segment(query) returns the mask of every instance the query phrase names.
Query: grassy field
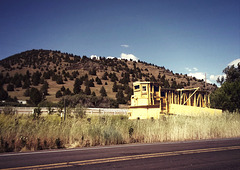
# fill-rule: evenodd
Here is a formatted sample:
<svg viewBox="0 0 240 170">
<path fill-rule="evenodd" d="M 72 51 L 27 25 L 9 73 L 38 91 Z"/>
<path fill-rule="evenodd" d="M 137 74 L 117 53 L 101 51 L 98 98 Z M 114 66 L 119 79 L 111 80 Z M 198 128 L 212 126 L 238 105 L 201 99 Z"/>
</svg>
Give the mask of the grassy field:
<svg viewBox="0 0 240 170">
<path fill-rule="evenodd" d="M 240 113 L 225 113 L 221 116 L 216 117 L 210 116 L 194 117 L 172 116 L 165 116 L 158 120 L 130 120 L 125 116 L 86 116 L 83 118 L 78 118 L 75 116 L 68 117 L 65 121 L 61 120 L 61 117 L 57 115 L 42 116 L 34 119 L 32 115 L 10 115 L 0 114 L 0 152 L 18 151 L 37 150 L 53 148 L 64 148 L 85 147 L 103 145 L 135 143 L 148 143 L 155 142 L 178 141 L 194 140 L 218 138 L 240 137 Z"/>
</svg>

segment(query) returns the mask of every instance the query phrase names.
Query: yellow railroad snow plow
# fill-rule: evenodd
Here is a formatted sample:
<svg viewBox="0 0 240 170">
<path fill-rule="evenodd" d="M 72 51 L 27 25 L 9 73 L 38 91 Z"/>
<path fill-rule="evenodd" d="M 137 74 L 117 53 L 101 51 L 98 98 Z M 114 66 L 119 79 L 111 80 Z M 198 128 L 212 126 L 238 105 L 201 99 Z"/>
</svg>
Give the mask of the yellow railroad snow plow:
<svg viewBox="0 0 240 170">
<path fill-rule="evenodd" d="M 129 119 L 158 119 L 162 115 L 167 115 L 171 114 L 176 115 L 195 116 L 199 116 L 204 114 L 217 115 L 222 115 L 222 110 L 210 108 L 210 100 L 209 93 L 205 91 L 201 91 L 200 88 L 183 89 L 179 89 L 161 88 L 160 83 L 144 82 L 133 82 L 133 90 L 134 94 L 131 97 L 131 105 L 128 112 Z"/>
</svg>

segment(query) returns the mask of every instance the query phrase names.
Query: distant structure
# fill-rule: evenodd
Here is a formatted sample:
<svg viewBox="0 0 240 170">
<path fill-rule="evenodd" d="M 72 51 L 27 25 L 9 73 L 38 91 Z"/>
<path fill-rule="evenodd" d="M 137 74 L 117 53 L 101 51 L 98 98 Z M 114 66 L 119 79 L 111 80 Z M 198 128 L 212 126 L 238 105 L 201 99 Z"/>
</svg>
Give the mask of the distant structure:
<svg viewBox="0 0 240 170">
<path fill-rule="evenodd" d="M 18 103 L 25 104 L 27 104 L 27 101 L 25 100 L 18 100 Z"/>
</svg>

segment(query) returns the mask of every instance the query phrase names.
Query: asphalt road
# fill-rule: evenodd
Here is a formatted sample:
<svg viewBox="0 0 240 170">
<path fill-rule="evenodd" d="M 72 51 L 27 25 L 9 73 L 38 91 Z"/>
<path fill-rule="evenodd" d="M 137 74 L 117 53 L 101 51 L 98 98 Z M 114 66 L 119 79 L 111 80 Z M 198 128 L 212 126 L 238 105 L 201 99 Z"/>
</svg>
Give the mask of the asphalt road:
<svg viewBox="0 0 240 170">
<path fill-rule="evenodd" d="M 35 152 L 15 153 L 6 153 L 0 154 L 0 169 L 55 169 L 53 168 L 61 169 L 65 168 L 74 169 L 138 169 L 236 169 L 240 170 L 240 138 L 233 139 L 226 139 L 182 142 L 161 143 L 147 144 L 133 144 L 98 147 L 54 150 L 48 150 Z"/>
</svg>

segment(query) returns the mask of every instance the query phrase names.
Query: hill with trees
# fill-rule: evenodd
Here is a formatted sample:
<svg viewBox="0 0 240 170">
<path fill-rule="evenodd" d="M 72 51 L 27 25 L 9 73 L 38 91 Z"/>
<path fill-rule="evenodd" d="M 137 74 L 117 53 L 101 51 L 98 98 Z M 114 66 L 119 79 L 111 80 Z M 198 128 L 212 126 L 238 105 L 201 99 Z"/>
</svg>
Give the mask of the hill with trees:
<svg viewBox="0 0 240 170">
<path fill-rule="evenodd" d="M 100 57 L 100 59 L 91 59 L 86 56 L 79 56 L 67 53 L 63 53 L 59 51 L 47 50 L 40 49 L 27 51 L 8 57 L 0 61 L 0 100 L 7 102 L 15 102 L 18 100 L 27 100 L 29 105 L 37 105 L 43 102 L 50 101 L 54 103 L 62 103 L 64 97 L 69 99 L 69 104 L 80 103 L 87 107 L 118 107 L 119 104 L 129 104 L 132 93 L 132 83 L 135 81 L 149 81 L 161 83 L 162 87 L 169 88 L 184 88 L 199 87 L 204 90 L 213 91 L 218 87 L 209 83 L 205 84 L 204 80 L 199 80 L 194 77 L 190 77 L 186 75 L 179 74 L 169 70 L 162 66 L 159 66 L 141 61 L 135 61 L 121 60 L 116 58 L 112 59 L 108 59 L 104 57 Z"/>
</svg>

